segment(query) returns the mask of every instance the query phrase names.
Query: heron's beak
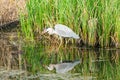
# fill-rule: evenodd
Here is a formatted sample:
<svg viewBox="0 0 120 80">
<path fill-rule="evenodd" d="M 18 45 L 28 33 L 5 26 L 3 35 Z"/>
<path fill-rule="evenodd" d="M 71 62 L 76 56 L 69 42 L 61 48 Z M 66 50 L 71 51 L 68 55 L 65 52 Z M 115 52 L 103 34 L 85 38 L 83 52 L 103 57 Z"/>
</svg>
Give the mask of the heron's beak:
<svg viewBox="0 0 120 80">
<path fill-rule="evenodd" d="M 42 35 L 46 33 L 47 31 L 45 28 L 43 32 L 42 30 L 42 34 L 41 32 Z"/>
<path fill-rule="evenodd" d="M 41 35 L 42 33 L 42 35 L 46 33 L 43 31 L 42 31 Z"/>
<path fill-rule="evenodd" d="M 54 66 L 52 66 L 48 65 L 50 66 L 44 65 L 45 68 L 51 71 L 52 70 L 54 69 Z"/>
<path fill-rule="evenodd" d="M 48 69 L 48 66 L 46 65 L 44 65 L 44 68 Z"/>
<path fill-rule="evenodd" d="M 44 66 L 45 68 L 51 71 L 52 70 L 54 69 L 52 68 L 51 68 L 48 66 Z"/>
<path fill-rule="evenodd" d="M 43 65 L 44 68 L 47 69 L 48 69 L 48 66 L 47 65 Z"/>
</svg>

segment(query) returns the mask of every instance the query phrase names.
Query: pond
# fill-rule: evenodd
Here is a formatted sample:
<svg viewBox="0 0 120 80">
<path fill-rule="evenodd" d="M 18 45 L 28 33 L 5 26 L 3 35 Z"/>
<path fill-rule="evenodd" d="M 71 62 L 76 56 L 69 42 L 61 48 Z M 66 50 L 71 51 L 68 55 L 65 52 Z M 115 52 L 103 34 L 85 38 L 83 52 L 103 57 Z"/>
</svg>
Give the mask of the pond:
<svg viewBox="0 0 120 80">
<path fill-rule="evenodd" d="M 96 48 L 96 49 L 81 47 L 83 48 L 76 47 L 76 45 L 69 45 L 61 46 L 58 50 L 58 44 L 60 43 L 51 43 L 46 41 L 44 42 L 38 41 L 37 43 L 29 42 L 25 43 L 20 43 L 17 47 L 16 43 L 16 39 L 14 39 L 10 40 L 4 36 L 4 40 L 1 36 L 0 57 L 0 79 L 10 79 L 8 80 L 17 79 L 25 80 L 28 79 L 49 80 L 119 80 L 120 78 L 120 59 L 119 61 L 120 53 L 119 55 L 120 51 L 119 49 L 110 49 Z M 56 67 L 52 70 L 48 69 L 48 68 L 50 64 L 53 64 L 58 66 L 59 67 Z M 19 46 L 21 44 L 22 44 L 22 47 L 20 49 Z M 75 64 L 77 60 L 78 63 L 76 64 L 74 66 L 74 62 Z M 60 66 L 57 65 L 61 65 L 62 63 L 62 69 Z M 67 69 L 70 68 L 69 70 Z M 65 72 L 62 71 L 64 70 Z M 67 64 L 67 68 L 66 66 Z"/>
</svg>

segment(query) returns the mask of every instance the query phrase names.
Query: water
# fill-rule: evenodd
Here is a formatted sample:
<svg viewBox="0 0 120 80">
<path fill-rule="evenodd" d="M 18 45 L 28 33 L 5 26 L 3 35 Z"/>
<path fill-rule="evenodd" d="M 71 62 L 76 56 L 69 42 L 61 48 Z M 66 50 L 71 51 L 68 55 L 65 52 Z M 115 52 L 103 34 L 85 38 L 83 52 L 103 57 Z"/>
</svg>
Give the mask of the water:
<svg viewBox="0 0 120 80">
<path fill-rule="evenodd" d="M 21 43 L 14 41 L 14 38 L 11 40 L 4 38 L 5 39 L 1 38 L 1 42 L 0 53 L 1 51 L 0 58 L 0 79 L 19 79 L 24 80 L 29 79 L 48 80 L 104 80 L 119 80 L 120 78 L 120 59 L 119 61 L 120 54 L 119 56 L 120 50 L 118 49 L 95 49 L 83 48 L 79 48 L 74 45 L 61 46 L 60 50 L 59 48 L 58 50 L 58 45 L 57 43 L 55 44 L 49 42 L 48 40 L 47 44 L 45 41 L 41 43 L 41 41 L 37 41 L 40 43 L 35 44 L 29 43 L 31 42 L 25 43 Z M 62 62 L 66 62 L 77 61 L 75 60 L 79 60 L 82 61 L 78 64 L 72 69 L 66 73 L 56 73 L 56 71 L 55 69 L 50 71 L 44 66 L 48 66 L 50 64 L 57 64 Z M 19 47 L 24 44 L 21 48 Z M 16 45 L 13 44 L 18 44 L 18 46 Z M 11 42 L 12 40 L 12 44 Z"/>
</svg>

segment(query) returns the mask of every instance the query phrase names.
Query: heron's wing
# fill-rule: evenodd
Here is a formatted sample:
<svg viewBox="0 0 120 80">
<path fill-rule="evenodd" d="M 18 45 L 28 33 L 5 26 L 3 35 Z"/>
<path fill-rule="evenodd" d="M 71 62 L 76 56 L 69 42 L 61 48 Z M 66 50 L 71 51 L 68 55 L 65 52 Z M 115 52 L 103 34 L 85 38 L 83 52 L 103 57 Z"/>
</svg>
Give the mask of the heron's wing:
<svg viewBox="0 0 120 80">
<path fill-rule="evenodd" d="M 59 36 L 66 37 L 71 37 L 63 30 L 57 29 L 55 30 Z"/>
<path fill-rule="evenodd" d="M 64 25 L 60 24 L 56 24 L 55 26 L 55 30 L 61 30 L 65 32 L 69 32 L 67 33 L 73 32 L 70 28 Z"/>
<path fill-rule="evenodd" d="M 56 24 L 55 26 L 55 30 L 58 34 L 59 35 L 64 37 L 68 37 L 79 38 L 79 36 L 75 33 L 68 27 L 64 25 L 60 24 Z"/>
</svg>

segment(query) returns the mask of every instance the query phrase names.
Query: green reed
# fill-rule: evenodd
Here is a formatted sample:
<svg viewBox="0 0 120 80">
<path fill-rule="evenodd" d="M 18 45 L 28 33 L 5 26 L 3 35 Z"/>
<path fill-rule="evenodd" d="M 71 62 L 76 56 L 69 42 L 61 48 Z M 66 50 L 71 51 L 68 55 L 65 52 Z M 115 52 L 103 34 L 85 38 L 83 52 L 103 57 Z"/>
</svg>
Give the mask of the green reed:
<svg viewBox="0 0 120 80">
<path fill-rule="evenodd" d="M 59 23 L 64 24 L 68 26 L 74 31 L 78 34 L 79 34 L 84 43 L 89 45 L 90 46 L 96 46 L 94 45 L 99 44 L 103 47 L 109 47 L 114 46 L 118 47 L 120 46 L 116 44 L 120 42 L 120 22 L 120 14 L 119 16 L 120 11 L 119 6 L 120 8 L 120 1 L 118 0 L 105 0 L 107 1 L 101 0 L 93 0 L 95 1 L 87 0 L 88 1 L 82 0 L 42 0 L 29 0 L 26 5 L 27 11 L 28 12 L 27 16 L 22 16 L 20 17 L 21 21 L 21 29 L 26 38 L 33 39 L 37 36 L 35 34 L 36 32 L 40 33 L 46 27 L 52 27 L 56 24 Z"/>
</svg>

